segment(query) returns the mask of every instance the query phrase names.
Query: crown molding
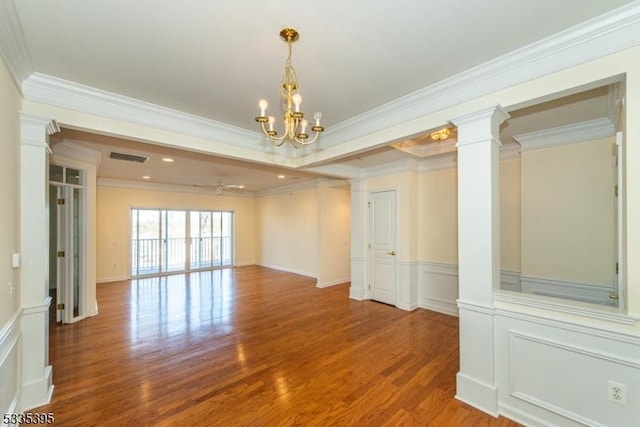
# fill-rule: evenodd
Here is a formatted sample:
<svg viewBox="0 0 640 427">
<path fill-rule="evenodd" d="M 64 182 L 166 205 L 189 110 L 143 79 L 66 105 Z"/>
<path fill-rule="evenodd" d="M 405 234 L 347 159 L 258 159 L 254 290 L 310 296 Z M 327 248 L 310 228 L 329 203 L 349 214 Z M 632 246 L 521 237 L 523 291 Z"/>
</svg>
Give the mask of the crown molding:
<svg viewBox="0 0 640 427">
<path fill-rule="evenodd" d="M 418 160 L 412 159 L 403 159 L 381 165 L 371 166 L 363 169 L 361 176 L 363 178 L 368 178 L 406 172 L 418 172 L 420 164 Z"/>
<path fill-rule="evenodd" d="M 359 178 L 362 174 L 362 169 L 357 167 L 337 163 L 333 164 L 311 167 L 302 169 L 302 170 L 313 173 L 347 179 Z"/>
<path fill-rule="evenodd" d="M 500 160 L 507 160 L 520 158 L 521 146 L 517 143 L 509 143 L 501 146 L 500 149 Z"/>
<path fill-rule="evenodd" d="M 26 43 L 16 8 L 13 0 L 0 0 L 0 54 L 3 58 L 18 89 L 20 90 L 22 82 L 32 74 L 33 70 Z"/>
<path fill-rule="evenodd" d="M 615 136 L 615 127 L 608 117 L 601 118 L 548 129 L 516 135 L 512 137 L 521 145 L 521 151 L 527 151 L 551 147 L 559 145 L 575 143 Z"/>
<path fill-rule="evenodd" d="M 260 145 L 263 137 L 261 133 L 240 128 L 220 122 L 125 96 L 36 72 L 22 83 L 22 91 L 26 100 L 42 103 L 58 107 L 155 128 L 188 135 L 195 137 L 214 141 L 234 147 L 241 147 L 262 152 Z M 289 159 L 278 152 L 272 152 L 271 157 L 282 157 L 283 162 Z"/>
<path fill-rule="evenodd" d="M 457 168 L 457 151 L 453 151 L 443 155 L 435 156 L 424 160 L 420 162 L 419 168 L 419 172 L 429 172 Z"/>
<path fill-rule="evenodd" d="M 509 53 L 385 104 L 333 126 L 325 131 L 323 143 L 326 146 L 337 145 L 366 134 L 372 133 L 500 90 L 636 46 L 640 43 L 640 2 L 636 1 L 627 5 Z"/>
<path fill-rule="evenodd" d="M 255 192 L 255 197 L 261 197 L 274 195 L 304 190 L 309 189 L 313 189 L 317 188 L 318 183 L 319 179 L 314 179 L 312 180 L 306 181 L 298 183 L 290 184 L 266 190 Z"/>
<path fill-rule="evenodd" d="M 79 161 L 81 162 L 99 166 L 102 158 L 102 153 L 91 149 L 74 142 L 71 140 L 65 140 L 52 146 L 52 151 L 54 156 L 58 156 Z"/>
<path fill-rule="evenodd" d="M 252 192 L 234 193 L 229 191 L 221 195 L 216 194 L 214 188 L 210 189 L 206 189 L 202 187 L 148 182 L 142 182 L 125 180 L 108 178 L 98 178 L 97 183 L 98 187 L 108 187 L 130 189 L 152 191 L 177 192 L 184 193 L 194 193 L 214 197 L 235 197 L 254 198 L 254 193 Z"/>
</svg>

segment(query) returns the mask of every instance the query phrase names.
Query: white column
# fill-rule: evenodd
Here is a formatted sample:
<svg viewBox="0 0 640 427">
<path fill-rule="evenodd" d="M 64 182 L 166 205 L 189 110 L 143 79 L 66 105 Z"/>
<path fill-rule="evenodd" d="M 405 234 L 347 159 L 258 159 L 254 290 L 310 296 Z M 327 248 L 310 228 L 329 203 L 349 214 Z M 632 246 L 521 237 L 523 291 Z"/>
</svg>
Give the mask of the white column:
<svg viewBox="0 0 640 427">
<path fill-rule="evenodd" d="M 499 138 L 499 125 L 510 116 L 498 106 L 451 120 L 458 128 L 458 211 L 459 309 L 460 337 L 460 370 L 457 376 L 457 398 L 493 415 L 498 415 L 497 388 L 495 368 L 495 349 L 493 291 L 499 288 L 500 273 L 499 166 L 499 152 L 501 144 Z"/>
<path fill-rule="evenodd" d="M 367 197 L 363 182 L 359 180 L 350 180 L 351 194 L 351 283 L 349 296 L 353 299 L 362 300 L 368 297 L 366 290 L 367 282 L 367 257 L 366 228 Z"/>
<path fill-rule="evenodd" d="M 27 410 L 49 402 L 53 391 L 52 378 L 52 370 L 48 360 L 48 313 L 50 302 L 48 291 L 49 228 L 48 223 L 48 135 L 59 131 L 57 123 L 50 119 L 21 113 L 20 185 L 21 199 L 20 215 L 21 223 L 21 242 L 22 264 L 20 273 L 22 314 L 21 325 L 22 336 L 21 345 L 21 410 Z"/>
</svg>

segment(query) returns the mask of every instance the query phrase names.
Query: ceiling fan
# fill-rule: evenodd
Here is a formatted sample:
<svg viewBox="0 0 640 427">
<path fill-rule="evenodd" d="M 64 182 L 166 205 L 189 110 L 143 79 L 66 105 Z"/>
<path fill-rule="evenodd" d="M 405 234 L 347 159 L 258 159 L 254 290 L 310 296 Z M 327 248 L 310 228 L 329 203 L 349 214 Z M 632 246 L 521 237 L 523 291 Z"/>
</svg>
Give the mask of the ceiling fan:
<svg viewBox="0 0 640 427">
<path fill-rule="evenodd" d="M 222 195 L 225 190 L 232 189 L 244 190 L 244 185 L 234 184 L 226 184 L 222 179 L 218 179 L 218 180 L 215 185 L 215 191 L 217 195 Z"/>
</svg>

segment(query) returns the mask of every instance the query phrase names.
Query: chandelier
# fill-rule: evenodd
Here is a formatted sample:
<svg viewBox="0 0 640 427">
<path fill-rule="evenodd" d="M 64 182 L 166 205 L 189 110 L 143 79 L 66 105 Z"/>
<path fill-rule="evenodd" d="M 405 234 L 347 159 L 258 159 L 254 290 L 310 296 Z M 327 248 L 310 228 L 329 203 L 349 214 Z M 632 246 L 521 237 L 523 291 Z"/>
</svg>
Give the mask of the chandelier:
<svg viewBox="0 0 640 427">
<path fill-rule="evenodd" d="M 450 136 L 450 130 L 447 128 L 443 128 L 441 129 L 430 133 L 430 138 L 433 140 L 437 142 L 442 141 L 446 139 Z"/>
<path fill-rule="evenodd" d="M 319 111 L 314 114 L 315 124 L 309 128 L 316 134 L 310 139 L 307 133 L 309 122 L 304 118 L 304 114 L 300 109 L 302 97 L 298 92 L 299 88 L 295 70 L 291 63 L 292 43 L 299 39 L 299 33 L 294 28 L 285 28 L 280 31 L 280 38 L 288 44 L 288 55 L 285 64 L 283 80 L 280 85 L 280 94 L 287 110 L 284 114 L 284 133 L 280 137 L 274 127 L 275 117 L 265 115 L 269 104 L 265 99 L 261 99 L 258 104 L 260 111 L 260 115 L 254 119 L 260 124 L 263 131 L 275 146 L 281 146 L 286 141 L 296 148 L 313 143 L 324 129 L 319 123 L 322 115 Z"/>
</svg>

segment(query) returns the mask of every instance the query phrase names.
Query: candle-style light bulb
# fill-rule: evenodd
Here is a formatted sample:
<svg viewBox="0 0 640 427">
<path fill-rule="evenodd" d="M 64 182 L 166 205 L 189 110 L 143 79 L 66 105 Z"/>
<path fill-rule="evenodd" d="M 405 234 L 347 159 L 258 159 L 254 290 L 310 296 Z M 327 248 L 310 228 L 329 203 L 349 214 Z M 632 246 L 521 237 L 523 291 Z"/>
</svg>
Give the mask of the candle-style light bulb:
<svg viewBox="0 0 640 427">
<path fill-rule="evenodd" d="M 269 131 L 273 131 L 273 129 L 275 121 L 275 117 L 274 116 L 270 116 L 269 115 L 268 120 Z"/>
<path fill-rule="evenodd" d="M 260 99 L 258 103 L 260 110 L 260 117 L 264 117 L 266 113 L 266 109 L 268 108 L 268 102 L 264 99 Z"/>
<path fill-rule="evenodd" d="M 322 113 L 320 112 L 315 112 L 314 115 L 315 122 L 315 126 L 320 126 L 320 120 L 322 116 Z"/>
<path fill-rule="evenodd" d="M 301 129 L 300 133 L 303 134 L 307 133 L 306 132 L 306 129 L 308 125 L 308 121 L 304 119 L 300 122 Z"/>
<path fill-rule="evenodd" d="M 292 96 L 292 100 L 295 108 L 294 109 L 295 112 L 299 112 L 300 108 L 300 105 L 302 101 L 302 97 L 301 95 L 296 93 Z"/>
</svg>

